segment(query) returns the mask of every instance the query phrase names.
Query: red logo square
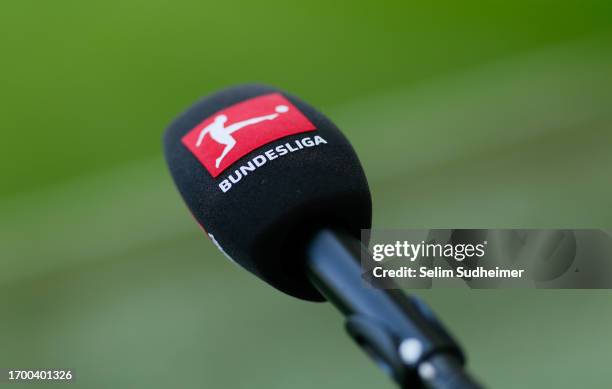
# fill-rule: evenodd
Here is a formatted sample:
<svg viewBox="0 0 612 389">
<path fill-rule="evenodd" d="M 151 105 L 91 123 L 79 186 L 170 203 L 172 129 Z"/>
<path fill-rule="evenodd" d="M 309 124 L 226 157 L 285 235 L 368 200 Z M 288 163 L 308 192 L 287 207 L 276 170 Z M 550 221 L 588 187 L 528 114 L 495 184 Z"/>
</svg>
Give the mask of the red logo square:
<svg viewBox="0 0 612 389">
<path fill-rule="evenodd" d="M 197 158 L 213 177 L 217 176 L 243 156 L 264 145 L 287 136 L 317 129 L 298 109 L 279 93 L 272 93 L 253 98 L 236 104 L 217 112 L 197 125 L 182 138 L 182 142 Z"/>
</svg>

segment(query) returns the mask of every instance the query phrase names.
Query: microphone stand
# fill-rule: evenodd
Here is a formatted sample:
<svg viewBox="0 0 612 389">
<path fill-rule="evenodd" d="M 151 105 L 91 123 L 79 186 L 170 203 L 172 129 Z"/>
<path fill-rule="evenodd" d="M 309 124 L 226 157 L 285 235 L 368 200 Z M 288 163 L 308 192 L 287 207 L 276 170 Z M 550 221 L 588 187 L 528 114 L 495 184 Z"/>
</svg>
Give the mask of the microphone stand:
<svg viewBox="0 0 612 389">
<path fill-rule="evenodd" d="M 357 240 L 344 233 L 327 229 L 314 235 L 307 247 L 306 266 L 309 279 L 320 292 L 346 316 L 346 328 L 351 337 L 396 381 L 401 388 L 417 388 L 474 389 L 482 387 L 464 370 L 465 357 L 459 346 L 444 329 L 426 305 L 415 297 L 410 297 L 398 290 L 384 290 L 365 285 L 360 264 L 361 255 L 370 255 L 366 248 Z"/>
</svg>

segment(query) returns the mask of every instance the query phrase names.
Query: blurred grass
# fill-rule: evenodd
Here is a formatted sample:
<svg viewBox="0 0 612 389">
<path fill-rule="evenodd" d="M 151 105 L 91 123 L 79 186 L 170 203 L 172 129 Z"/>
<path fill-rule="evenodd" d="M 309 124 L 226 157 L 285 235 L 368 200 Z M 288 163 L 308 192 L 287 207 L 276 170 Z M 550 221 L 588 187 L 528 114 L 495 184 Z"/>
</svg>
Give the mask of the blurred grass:
<svg viewBox="0 0 612 389">
<path fill-rule="evenodd" d="M 612 47 L 610 2 L 471 2 L 435 4 L 335 2 L 235 2 L 215 3 L 154 1 L 44 2 L 25 0 L 0 5 L 0 114 L 2 118 L 0 209 L 0 367 L 75 367 L 79 387 L 173 387 L 360 388 L 393 386 L 343 333 L 340 316 L 328 304 L 310 304 L 285 297 L 222 258 L 193 223 L 171 183 L 160 154 L 159 138 L 165 124 L 200 94 L 231 84 L 254 80 L 273 83 L 297 94 L 324 110 L 347 133 L 361 157 L 373 190 L 376 227 L 573 227 L 610 228 L 612 188 Z M 473 371 L 494 388 L 555 387 L 608 387 L 611 315 L 608 291 L 470 291 L 454 290 L 419 291 L 467 348 Z"/>
<path fill-rule="evenodd" d="M 67 178 L 81 176 L 159 153 L 159 130 L 198 96 L 225 86 L 247 81 L 260 81 L 279 85 L 311 101 L 324 110 L 346 101 L 457 72 L 539 48 L 611 32 L 612 7 L 608 1 L 557 2 L 533 1 L 527 3 L 496 1 L 485 4 L 477 1 L 426 3 L 385 1 L 369 2 L 314 0 L 297 4 L 275 0 L 263 2 L 217 2 L 150 0 L 112 0 L 100 2 L 18 0 L 0 5 L 0 56 L 0 114 L 4 131 L 0 159 L 3 183 L 0 187 L 0 196 L 44 187 Z"/>
</svg>

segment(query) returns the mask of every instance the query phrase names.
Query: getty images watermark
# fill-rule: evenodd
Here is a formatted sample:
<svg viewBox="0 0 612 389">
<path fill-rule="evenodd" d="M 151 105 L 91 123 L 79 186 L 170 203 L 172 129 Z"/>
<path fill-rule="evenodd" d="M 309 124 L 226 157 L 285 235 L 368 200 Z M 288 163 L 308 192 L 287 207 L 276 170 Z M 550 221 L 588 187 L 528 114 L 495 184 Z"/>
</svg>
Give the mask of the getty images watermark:
<svg viewBox="0 0 612 389">
<path fill-rule="evenodd" d="M 362 231 L 362 241 L 368 245 L 369 253 L 363 253 L 361 258 L 364 280 L 374 287 L 389 289 L 399 288 L 463 287 L 476 288 L 520 288 L 603 289 L 612 288 L 612 232 L 608 230 L 460 229 L 410 230 L 375 229 Z"/>
</svg>

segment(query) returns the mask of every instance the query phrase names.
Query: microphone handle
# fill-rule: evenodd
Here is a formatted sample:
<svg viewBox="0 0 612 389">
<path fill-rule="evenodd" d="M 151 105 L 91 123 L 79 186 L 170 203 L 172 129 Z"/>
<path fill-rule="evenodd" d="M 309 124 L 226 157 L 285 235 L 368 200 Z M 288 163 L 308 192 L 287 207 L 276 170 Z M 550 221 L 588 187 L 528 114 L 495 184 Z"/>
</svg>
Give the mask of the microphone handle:
<svg viewBox="0 0 612 389">
<path fill-rule="evenodd" d="M 442 388 L 446 389 L 481 388 L 464 370 L 465 357 L 459 346 L 446 331 L 430 310 L 423 302 L 396 289 L 378 289 L 366 283 L 362 276 L 360 261 L 362 255 L 371 255 L 360 241 L 342 232 L 326 229 L 315 234 L 306 248 L 306 265 L 308 277 L 318 290 L 345 315 L 347 333 L 403 388 Z"/>
</svg>

